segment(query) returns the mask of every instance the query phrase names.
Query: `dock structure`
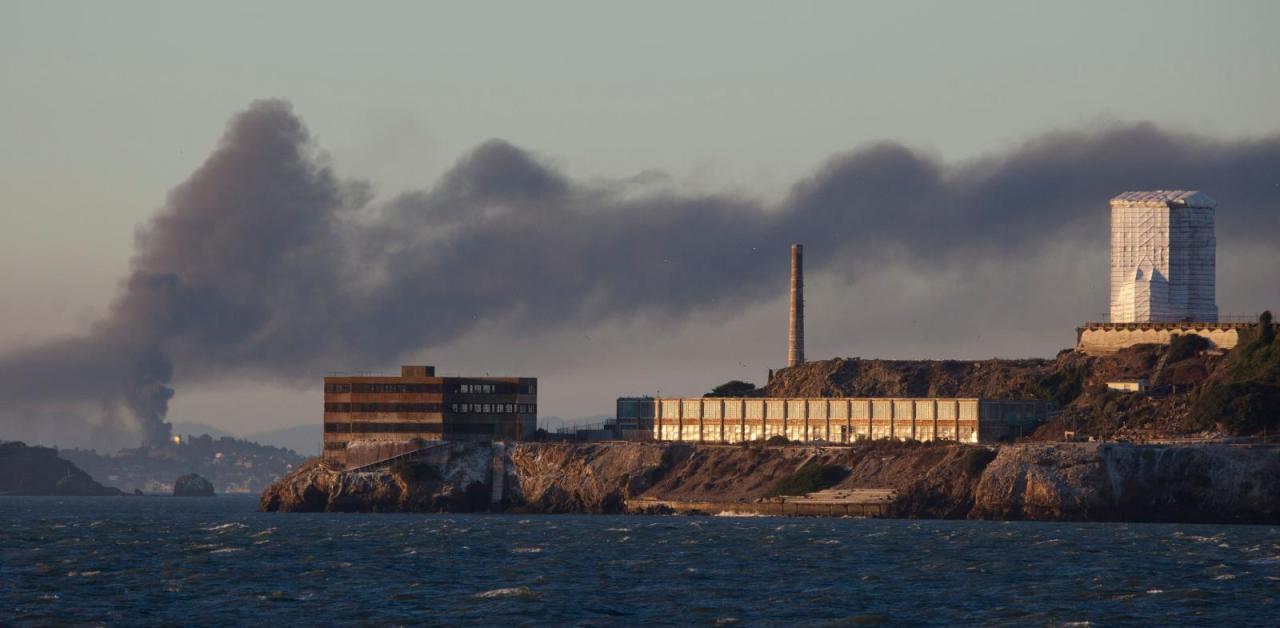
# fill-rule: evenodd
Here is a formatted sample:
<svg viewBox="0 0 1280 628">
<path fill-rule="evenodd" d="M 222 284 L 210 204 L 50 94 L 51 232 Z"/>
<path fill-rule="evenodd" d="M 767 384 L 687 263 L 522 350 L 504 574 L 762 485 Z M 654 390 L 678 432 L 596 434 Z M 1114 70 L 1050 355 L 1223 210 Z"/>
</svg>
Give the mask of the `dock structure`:
<svg viewBox="0 0 1280 628">
<path fill-rule="evenodd" d="M 986 443 L 1026 434 L 1056 410 L 1052 403 L 1036 400 L 1003 400 L 967 398 L 700 398 L 656 398 L 652 405 L 655 440 L 703 443 L 733 443 L 768 439 L 777 435 L 798 442 L 848 443 L 860 440 L 892 439 L 925 441 L 942 440 L 966 443 Z"/>
<path fill-rule="evenodd" d="M 626 500 L 625 507 L 630 512 L 671 512 L 683 514 L 799 516 L 837 516 L 878 517 L 888 515 L 888 507 L 898 495 L 895 489 L 828 489 L 798 496 L 785 496 L 753 501 L 691 501 L 636 498 Z"/>
</svg>

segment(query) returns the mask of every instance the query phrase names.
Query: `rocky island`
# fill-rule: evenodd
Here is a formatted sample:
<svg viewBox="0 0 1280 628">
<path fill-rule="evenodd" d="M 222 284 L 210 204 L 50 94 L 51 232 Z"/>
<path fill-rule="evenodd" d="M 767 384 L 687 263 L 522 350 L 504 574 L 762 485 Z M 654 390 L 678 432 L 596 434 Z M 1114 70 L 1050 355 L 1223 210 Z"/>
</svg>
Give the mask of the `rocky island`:
<svg viewBox="0 0 1280 628">
<path fill-rule="evenodd" d="M 779 371 L 763 389 L 735 381 L 710 393 L 769 397 L 910 396 L 961 396 L 1050 400 L 1061 410 L 1034 431 L 1008 442 L 988 445 L 880 440 L 841 445 L 776 441 L 733 444 L 524 442 L 512 444 L 448 443 L 407 460 L 353 473 L 321 460 L 310 461 L 265 490 L 260 501 L 263 511 L 294 511 L 608 513 L 635 512 L 738 512 L 940 518 L 1251 523 L 1280 523 L 1280 448 L 1266 445 L 1265 435 L 1280 426 L 1280 342 L 1267 312 L 1232 351 L 1215 351 L 1195 335 L 1179 336 L 1167 344 L 1138 345 L 1101 357 L 1066 350 L 1050 360 L 925 361 L 840 359 L 805 363 Z M 1112 389 L 1116 380 L 1140 380 L 1150 385 L 1144 393 Z"/>
<path fill-rule="evenodd" d="M 213 497 L 215 494 L 213 485 L 206 479 L 197 474 L 191 473 L 179 477 L 174 481 L 173 496 L 178 497 Z"/>
<path fill-rule="evenodd" d="M 696 446 L 685 444 L 602 443 L 596 444 L 522 443 L 500 448 L 464 442 L 436 448 L 420 460 L 362 472 L 345 472 L 321 461 L 312 461 L 264 491 L 260 507 L 267 511 L 595 513 L 660 512 L 772 512 L 764 507 L 818 491 L 877 491 L 886 497 L 876 514 L 888 517 L 1014 520 L 1280 523 L 1280 449 L 1219 446 L 1149 446 L 1118 443 L 1009 444 L 991 447 L 973 445 L 873 442 L 845 447 L 773 446 Z"/>
</svg>

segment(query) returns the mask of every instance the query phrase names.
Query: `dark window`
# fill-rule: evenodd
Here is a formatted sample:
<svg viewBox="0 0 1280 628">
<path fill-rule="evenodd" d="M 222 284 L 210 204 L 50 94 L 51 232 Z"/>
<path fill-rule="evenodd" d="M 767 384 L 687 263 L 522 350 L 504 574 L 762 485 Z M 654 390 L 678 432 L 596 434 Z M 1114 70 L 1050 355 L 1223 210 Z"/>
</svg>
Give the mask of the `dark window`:
<svg viewBox="0 0 1280 628">
<path fill-rule="evenodd" d="M 438 403 L 330 403 L 326 405 L 326 412 L 351 412 L 372 413 L 376 412 L 387 413 L 431 413 L 443 411 L 443 405 Z"/>
<path fill-rule="evenodd" d="M 349 424 L 352 433 L 430 433 L 437 434 L 441 432 L 441 425 L 437 423 L 411 422 L 412 423 L 357 422 Z"/>
<path fill-rule="evenodd" d="M 451 424 L 445 427 L 445 434 L 473 434 L 490 435 L 494 433 L 494 424 Z"/>
</svg>

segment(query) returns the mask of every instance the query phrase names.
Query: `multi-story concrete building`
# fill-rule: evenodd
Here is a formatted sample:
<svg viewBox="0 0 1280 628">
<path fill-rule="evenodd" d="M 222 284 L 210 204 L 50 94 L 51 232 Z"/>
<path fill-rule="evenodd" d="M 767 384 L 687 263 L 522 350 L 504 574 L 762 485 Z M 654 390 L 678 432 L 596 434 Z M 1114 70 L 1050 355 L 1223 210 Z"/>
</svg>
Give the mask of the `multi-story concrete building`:
<svg viewBox="0 0 1280 628">
<path fill-rule="evenodd" d="M 531 437 L 537 429 L 537 378 L 497 377 L 436 377 L 434 366 L 403 366 L 400 376 L 337 376 L 324 378 L 324 458 L 350 467 L 377 461 L 418 448 L 426 441 L 456 440 L 479 441 L 516 440 Z"/>
<path fill-rule="evenodd" d="M 1215 292 L 1216 243 L 1214 229 L 1215 200 L 1200 191 L 1128 191 L 1110 199 L 1112 228 L 1110 323 L 1187 322 L 1214 322 L 1218 320 Z"/>
<path fill-rule="evenodd" d="M 1033 400 L 996 400 L 972 398 L 753 398 L 659 398 L 644 406 L 629 406 L 629 410 L 650 412 L 644 419 L 653 423 L 655 440 L 666 441 L 729 443 L 766 439 L 781 435 L 792 441 L 842 443 L 868 439 L 930 440 L 950 440 L 967 443 L 992 442 L 1028 433 L 1054 409 L 1051 403 Z M 623 408 L 624 398 L 619 400 L 619 413 Z"/>
</svg>

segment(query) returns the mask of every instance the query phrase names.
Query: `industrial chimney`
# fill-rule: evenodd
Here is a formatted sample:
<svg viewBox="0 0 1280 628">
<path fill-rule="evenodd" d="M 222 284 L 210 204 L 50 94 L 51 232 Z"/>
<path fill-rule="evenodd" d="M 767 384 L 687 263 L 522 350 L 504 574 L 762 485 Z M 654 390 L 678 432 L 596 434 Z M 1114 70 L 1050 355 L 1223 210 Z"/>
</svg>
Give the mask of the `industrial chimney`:
<svg viewBox="0 0 1280 628">
<path fill-rule="evenodd" d="M 790 289 L 788 367 L 804 363 L 804 311 L 803 288 L 803 246 L 799 244 L 792 244 L 791 249 L 791 262 Z"/>
</svg>

